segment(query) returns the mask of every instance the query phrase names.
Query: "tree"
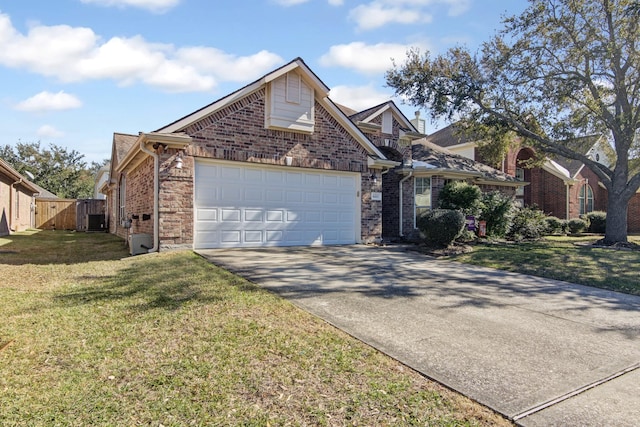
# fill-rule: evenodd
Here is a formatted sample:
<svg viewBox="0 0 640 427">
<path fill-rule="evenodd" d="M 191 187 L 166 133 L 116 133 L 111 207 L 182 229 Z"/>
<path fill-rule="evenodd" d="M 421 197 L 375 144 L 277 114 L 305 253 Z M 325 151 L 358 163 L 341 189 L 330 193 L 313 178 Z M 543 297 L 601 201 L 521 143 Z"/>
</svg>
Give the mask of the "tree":
<svg viewBox="0 0 640 427">
<path fill-rule="evenodd" d="M 48 149 L 41 147 L 40 142 L 30 143 L 18 142 L 14 148 L 8 145 L 0 147 L 0 157 L 9 163 L 21 174 L 28 176 L 27 172 L 34 176 L 33 182 L 62 198 L 92 198 L 95 174 L 102 164 L 93 162 L 89 168 L 83 160 L 85 156 L 74 150 L 70 151 L 63 147 L 51 144 Z"/>
<path fill-rule="evenodd" d="M 386 72 L 386 83 L 413 105 L 428 108 L 433 118 L 463 118 L 462 122 L 476 134 L 493 137 L 487 144 L 504 144 L 504 138 L 514 133 L 536 148 L 545 152 L 581 161 L 597 175 L 608 191 L 607 224 L 604 243 L 627 242 L 627 210 L 629 201 L 640 186 L 640 174 L 634 165 L 640 149 L 640 57 L 637 46 L 640 42 L 638 2 L 629 0 L 529 0 L 529 6 L 521 15 L 502 19 L 504 27 L 473 56 L 466 48 L 456 47 L 434 58 L 417 50 L 408 51 L 406 61 Z M 615 165 L 609 168 L 591 159 L 572 142 L 589 135 L 605 135 L 616 153 Z"/>
</svg>

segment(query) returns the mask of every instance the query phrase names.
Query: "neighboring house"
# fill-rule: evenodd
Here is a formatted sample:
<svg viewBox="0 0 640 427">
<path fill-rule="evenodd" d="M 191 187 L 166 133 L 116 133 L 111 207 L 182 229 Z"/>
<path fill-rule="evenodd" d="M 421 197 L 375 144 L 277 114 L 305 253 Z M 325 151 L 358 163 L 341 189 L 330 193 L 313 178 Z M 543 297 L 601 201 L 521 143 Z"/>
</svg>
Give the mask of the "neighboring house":
<svg viewBox="0 0 640 427">
<path fill-rule="evenodd" d="M 361 112 L 334 104 L 329 97 L 329 88 L 298 58 L 229 95 L 153 132 L 136 135 L 114 134 L 109 179 L 100 191 L 106 195 L 110 232 L 129 239 L 132 246 L 140 245 L 145 251 L 167 248 L 217 248 L 224 247 L 328 245 L 377 242 L 383 237 L 398 238 L 403 230 L 413 234 L 415 209 L 423 209 L 427 178 L 434 182 L 434 190 L 447 179 L 469 179 L 504 187 L 513 192 L 520 183 L 493 169 L 425 145 L 412 150 L 412 143 L 424 137 L 391 101 Z M 416 208 L 414 187 L 419 184 L 419 204 Z"/>
<path fill-rule="evenodd" d="M 576 218 L 583 214 L 593 211 L 606 211 L 607 203 L 607 191 L 595 173 L 581 162 L 560 157 L 546 157 L 540 166 L 526 167 L 526 161 L 535 156 L 535 151 L 529 147 L 518 147 L 508 152 L 502 165 L 502 171 L 530 184 L 516 191 L 516 199 L 521 206 L 536 206 L 549 215 L 564 219 Z M 452 124 L 430 135 L 427 140 L 451 151 L 477 161 L 481 161 L 476 142 L 456 130 L 456 125 Z M 613 151 L 604 138 L 594 137 L 585 137 L 571 142 L 575 148 L 597 162 L 607 165 L 613 164 Z M 635 195 L 629 204 L 628 221 L 628 232 L 640 232 L 640 195 Z"/>
<path fill-rule="evenodd" d="M 100 191 L 106 183 L 107 183 L 109 179 L 110 167 L 109 163 L 100 168 L 97 173 L 95 179 L 93 198 L 102 200 L 106 199 L 106 195 Z"/>
<path fill-rule="evenodd" d="M 0 236 L 4 236 L 17 231 L 22 231 L 28 228 L 32 228 L 34 223 L 34 216 L 35 196 L 40 192 L 39 188 L 25 178 L 6 162 L 0 158 Z"/>
</svg>

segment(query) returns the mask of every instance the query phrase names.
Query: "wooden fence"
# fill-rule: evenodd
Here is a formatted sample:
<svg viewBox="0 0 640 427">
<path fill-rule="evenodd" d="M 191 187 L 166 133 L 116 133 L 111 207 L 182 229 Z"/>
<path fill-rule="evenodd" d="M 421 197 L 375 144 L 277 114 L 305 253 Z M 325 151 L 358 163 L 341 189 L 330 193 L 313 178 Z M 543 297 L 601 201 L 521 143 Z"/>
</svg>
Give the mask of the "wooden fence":
<svg viewBox="0 0 640 427">
<path fill-rule="evenodd" d="M 98 231 L 101 229 L 106 229 L 106 224 L 104 224 L 105 204 L 105 200 L 91 199 L 36 199 L 35 225 L 37 229 L 64 230 L 91 231 Z"/>
</svg>

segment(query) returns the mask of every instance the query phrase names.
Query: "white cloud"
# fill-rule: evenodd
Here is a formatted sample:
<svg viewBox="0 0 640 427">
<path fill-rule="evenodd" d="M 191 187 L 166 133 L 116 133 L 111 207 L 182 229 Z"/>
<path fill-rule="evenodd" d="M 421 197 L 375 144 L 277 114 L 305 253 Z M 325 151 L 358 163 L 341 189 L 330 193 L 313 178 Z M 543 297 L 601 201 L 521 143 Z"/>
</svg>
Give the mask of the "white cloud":
<svg viewBox="0 0 640 427">
<path fill-rule="evenodd" d="M 218 49 L 209 47 L 188 47 L 177 50 L 176 57 L 182 62 L 191 64 L 195 68 L 204 73 L 211 73 L 222 80 L 239 82 L 251 80 L 261 76 L 283 62 L 281 57 L 273 53 L 263 50 L 253 55 L 242 57 L 226 53 Z"/>
<path fill-rule="evenodd" d="M 351 10 L 348 17 L 352 19 L 357 23 L 358 30 L 372 30 L 386 25 L 392 23 L 406 24 L 425 23 L 431 22 L 432 16 L 417 9 L 413 8 L 405 8 L 385 5 L 380 2 L 374 2 L 367 5 L 360 5 Z"/>
<path fill-rule="evenodd" d="M 328 3 L 333 6 L 342 6 L 344 4 L 344 0 L 328 0 Z"/>
<path fill-rule="evenodd" d="M 374 0 L 369 3 L 359 5 L 352 9 L 349 14 L 349 18 L 355 21 L 357 25 L 357 29 L 362 31 L 371 30 L 393 23 L 406 25 L 410 24 L 429 23 L 433 21 L 433 13 L 436 5 L 442 4 L 449 7 L 448 14 L 452 16 L 457 16 L 469 10 L 471 4 L 471 0 Z"/>
<path fill-rule="evenodd" d="M 397 44 L 381 43 L 373 45 L 368 45 L 363 42 L 351 42 L 353 43 L 332 46 L 329 51 L 320 58 L 320 64 L 324 66 L 337 66 L 352 69 L 365 74 L 378 74 L 383 73 L 392 67 L 392 60 L 401 61 L 406 58 L 406 52 L 412 47 L 417 47 L 421 50 L 427 50 L 427 48 L 423 43 L 416 45 Z"/>
<path fill-rule="evenodd" d="M 330 89 L 330 99 L 337 103 L 353 109 L 359 111 L 384 103 L 392 99 L 392 93 L 382 93 L 372 84 L 365 86 L 336 86 Z"/>
<path fill-rule="evenodd" d="M 151 43 L 140 36 L 126 38 L 114 37 L 104 42 L 91 29 L 64 25 L 52 26 L 33 26 L 26 35 L 19 33 L 13 26 L 8 15 L 0 13 L 0 65 L 24 69 L 42 75 L 56 78 L 63 82 L 76 82 L 100 79 L 111 79 L 122 85 L 143 83 L 169 91 L 192 92 L 213 90 L 218 81 L 238 81 L 259 76 L 283 61 L 278 55 L 265 51 L 242 57 L 227 54 L 214 48 L 198 47 L 176 47 L 172 45 Z"/>
<path fill-rule="evenodd" d="M 83 104 L 78 98 L 73 95 L 68 94 L 62 91 L 54 93 L 43 91 L 19 103 L 15 107 L 17 110 L 31 112 L 41 112 L 66 110 L 80 108 Z"/>
<path fill-rule="evenodd" d="M 64 132 L 60 131 L 54 127 L 49 125 L 42 125 L 37 131 L 37 135 L 38 137 L 47 138 L 58 138 L 64 136 Z"/>
<path fill-rule="evenodd" d="M 180 0 L 81 0 L 82 3 L 91 4 L 96 4 L 101 6 L 114 7 L 133 7 L 150 10 L 155 13 L 163 13 L 176 6 L 179 4 Z"/>
<path fill-rule="evenodd" d="M 305 3 L 309 1 L 310 0 L 274 0 L 276 4 L 287 7 Z"/>
</svg>

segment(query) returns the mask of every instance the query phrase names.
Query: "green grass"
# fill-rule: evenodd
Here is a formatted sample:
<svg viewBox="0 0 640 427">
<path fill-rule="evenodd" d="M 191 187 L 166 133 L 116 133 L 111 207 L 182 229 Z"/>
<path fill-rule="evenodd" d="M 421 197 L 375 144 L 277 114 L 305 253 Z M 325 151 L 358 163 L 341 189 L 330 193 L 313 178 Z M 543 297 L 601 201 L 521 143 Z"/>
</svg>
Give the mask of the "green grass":
<svg viewBox="0 0 640 427">
<path fill-rule="evenodd" d="M 507 421 L 483 407 L 428 380 L 413 371 L 281 299 L 187 251 L 128 257 L 122 241 L 107 234 L 56 232 L 23 232 L 0 240 L 0 426 L 232 425 L 255 426 L 306 425 L 419 425 L 448 426 L 511 425 Z"/>
<path fill-rule="evenodd" d="M 466 263 L 549 278 L 637 295 L 640 295 L 640 278 L 637 273 L 640 265 L 640 251 L 617 250 L 606 248 L 591 247 L 586 244 L 597 241 L 601 236 L 583 236 L 581 237 L 550 237 L 540 241 L 514 244 L 481 244 L 474 246 L 473 252 L 448 257 L 448 259 Z M 640 244 L 640 236 L 631 236 L 629 240 Z"/>
</svg>

